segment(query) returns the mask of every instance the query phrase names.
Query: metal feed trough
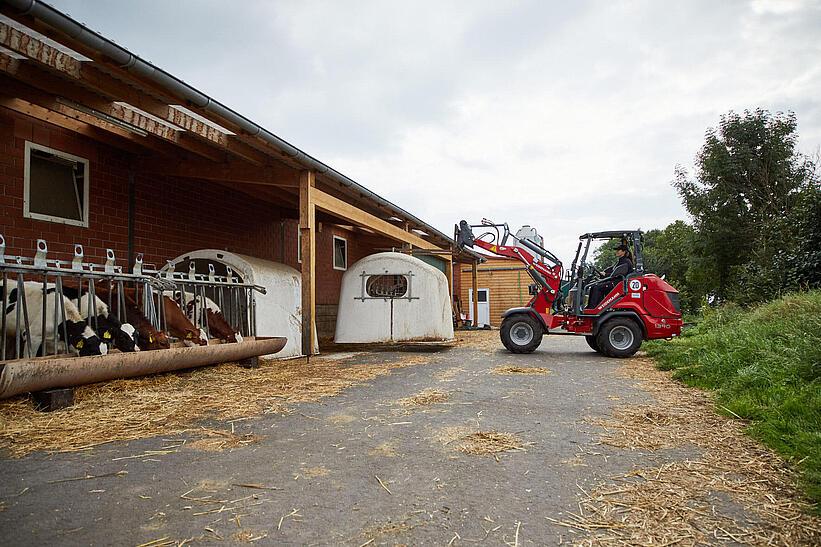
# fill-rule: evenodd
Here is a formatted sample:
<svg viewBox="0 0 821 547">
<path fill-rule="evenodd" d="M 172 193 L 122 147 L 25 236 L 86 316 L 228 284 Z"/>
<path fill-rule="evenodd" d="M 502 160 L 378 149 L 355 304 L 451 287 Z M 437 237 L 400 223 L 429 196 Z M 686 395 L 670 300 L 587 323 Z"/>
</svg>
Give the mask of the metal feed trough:
<svg viewBox="0 0 821 547">
<path fill-rule="evenodd" d="M 141 254 L 137 258 L 133 273 L 127 273 L 115 264 L 114 250 L 106 249 L 106 263 L 101 265 L 85 262 L 82 245 L 75 245 L 73 258 L 69 260 L 49 259 L 47 242 L 38 239 L 34 257 L 5 256 L 5 239 L 0 234 L 0 275 L 2 279 L 2 330 L 4 338 L 0 354 L 0 399 L 26 392 L 147 374 L 237 360 L 276 353 L 284 347 L 286 340 L 280 337 L 256 338 L 254 292 L 265 292 L 265 288 L 240 283 L 230 275 L 224 276 L 206 275 L 170 271 L 162 272 L 144 267 Z M 108 305 L 110 314 L 125 323 L 127 300 L 136 301 L 137 306 L 156 329 L 165 331 L 166 323 L 161 300 L 164 292 L 175 291 L 182 298 L 193 295 L 194 316 L 199 327 L 208 332 L 207 313 L 202 313 L 206 296 L 219 306 L 228 321 L 244 338 L 242 343 L 219 344 L 212 341 L 206 346 L 169 348 L 165 350 L 124 353 L 113 351 L 106 355 L 76 357 L 67 353 L 69 347 L 59 339 L 68 340 L 65 323 L 66 311 L 63 298 L 67 289 L 76 296 L 79 310 L 81 292 L 100 297 Z M 33 310 L 26 297 L 25 282 L 36 282 L 41 289 L 40 309 Z M 37 349 L 30 342 L 33 325 L 29 320 L 36 317 L 43 340 Z M 96 329 L 95 298 L 88 298 L 88 308 L 80 311 Z M 53 309 L 49 309 L 46 295 L 55 293 Z M 14 309 L 10 310 L 10 292 L 16 291 Z M 16 328 L 9 328 L 12 319 Z"/>
</svg>

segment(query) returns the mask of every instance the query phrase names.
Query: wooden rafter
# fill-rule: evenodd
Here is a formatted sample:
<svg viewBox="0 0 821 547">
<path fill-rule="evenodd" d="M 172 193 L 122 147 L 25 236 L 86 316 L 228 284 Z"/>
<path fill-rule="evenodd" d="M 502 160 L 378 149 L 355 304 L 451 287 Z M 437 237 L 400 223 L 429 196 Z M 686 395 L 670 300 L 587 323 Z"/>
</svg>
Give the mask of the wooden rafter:
<svg viewBox="0 0 821 547">
<path fill-rule="evenodd" d="M 359 225 L 367 227 L 392 239 L 424 249 L 440 250 L 439 247 L 416 235 L 366 212 L 359 208 L 320 190 L 314 189 L 312 193 L 313 201 L 317 209 L 321 210 Z"/>
<path fill-rule="evenodd" d="M 215 164 L 201 161 L 173 161 L 148 158 L 141 160 L 140 169 L 146 172 L 162 173 L 185 178 L 196 178 L 208 180 L 220 180 L 276 187 L 299 188 L 299 172 L 283 165 L 273 165 L 255 166 L 241 161 L 231 160 Z"/>
</svg>

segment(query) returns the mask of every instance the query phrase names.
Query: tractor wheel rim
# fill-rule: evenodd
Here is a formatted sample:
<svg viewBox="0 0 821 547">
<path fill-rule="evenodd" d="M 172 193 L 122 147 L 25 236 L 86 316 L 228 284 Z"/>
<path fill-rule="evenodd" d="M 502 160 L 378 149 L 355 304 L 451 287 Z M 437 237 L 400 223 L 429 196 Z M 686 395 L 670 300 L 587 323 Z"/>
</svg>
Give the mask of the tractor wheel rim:
<svg viewBox="0 0 821 547">
<path fill-rule="evenodd" d="M 634 334 L 628 327 L 619 325 L 612 329 L 609 334 L 609 341 L 612 347 L 618 350 L 625 350 L 631 347 L 634 341 Z"/>
<path fill-rule="evenodd" d="M 517 322 L 511 327 L 510 332 L 511 339 L 516 345 L 521 346 L 529 344 L 534 339 L 534 334 L 532 326 L 525 322 Z"/>
</svg>

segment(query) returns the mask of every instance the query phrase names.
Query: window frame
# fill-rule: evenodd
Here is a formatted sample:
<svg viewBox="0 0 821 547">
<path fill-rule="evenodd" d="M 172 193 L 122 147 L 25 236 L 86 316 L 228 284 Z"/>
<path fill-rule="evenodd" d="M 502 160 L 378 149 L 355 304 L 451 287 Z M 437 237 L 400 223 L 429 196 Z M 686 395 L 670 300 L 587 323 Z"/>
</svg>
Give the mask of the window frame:
<svg viewBox="0 0 821 547">
<path fill-rule="evenodd" d="M 332 264 L 334 270 L 346 271 L 348 267 L 348 241 L 344 238 L 333 234 L 332 245 Z M 345 264 L 341 267 L 336 265 L 336 252 L 335 252 L 337 240 L 344 242 L 345 256 Z"/>
<path fill-rule="evenodd" d="M 26 140 L 24 155 L 24 182 L 23 217 L 38 220 L 87 228 L 89 227 L 89 206 L 90 196 L 89 192 L 90 168 L 90 160 L 81 157 L 32 142 Z M 67 160 L 84 164 L 83 190 L 82 219 L 77 220 L 34 212 L 30 210 L 31 194 L 30 178 L 31 174 L 31 150 L 36 150 L 52 154 Z"/>
</svg>

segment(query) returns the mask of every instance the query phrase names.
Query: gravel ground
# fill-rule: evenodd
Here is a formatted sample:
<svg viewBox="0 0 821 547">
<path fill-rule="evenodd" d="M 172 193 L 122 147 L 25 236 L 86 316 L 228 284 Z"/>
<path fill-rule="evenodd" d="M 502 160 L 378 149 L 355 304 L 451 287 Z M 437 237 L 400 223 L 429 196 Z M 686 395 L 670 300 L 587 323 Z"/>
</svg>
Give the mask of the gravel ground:
<svg viewBox="0 0 821 547">
<path fill-rule="evenodd" d="M 558 524 L 569 511 L 578 512 L 580 495 L 611 477 L 699 455 L 692 444 L 660 450 L 624 450 L 599 443 L 602 428 L 591 423 L 610 417 L 615 405 L 646 403 L 650 395 L 616 372 L 622 361 L 604 358 L 591 351 L 582 338 L 549 336 L 534 355 L 512 355 L 502 348 L 497 332 L 465 334 L 468 340 L 457 347 L 424 354 L 428 362 L 399 369 L 315 403 L 292 404 L 289 413 L 254 416 L 230 423 L 205 423 L 209 428 L 233 429 L 244 442 L 223 445 L 218 441 L 181 444 L 185 436 L 106 444 L 84 452 L 50 454 L 36 453 L 22 459 L 0 459 L 0 531 L 6 545 L 173 545 L 181 542 L 340 545 L 462 545 L 473 543 L 523 545 L 580 541 L 584 533 Z M 504 433 L 517 449 L 497 453 L 473 454 L 468 435 L 479 432 Z M 352 355 L 362 366 L 398 359 L 394 352 Z M 728 496 L 716 496 L 718 508 L 746 519 L 744 510 Z M 542 374 L 498 373 L 500 367 L 543 367 Z M 493 444 L 477 446 L 492 452 Z"/>
</svg>

